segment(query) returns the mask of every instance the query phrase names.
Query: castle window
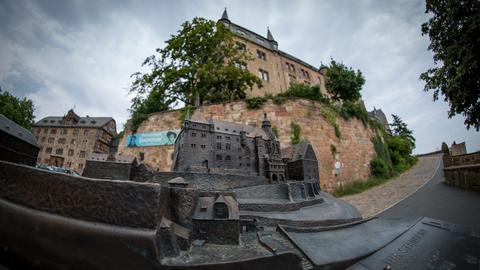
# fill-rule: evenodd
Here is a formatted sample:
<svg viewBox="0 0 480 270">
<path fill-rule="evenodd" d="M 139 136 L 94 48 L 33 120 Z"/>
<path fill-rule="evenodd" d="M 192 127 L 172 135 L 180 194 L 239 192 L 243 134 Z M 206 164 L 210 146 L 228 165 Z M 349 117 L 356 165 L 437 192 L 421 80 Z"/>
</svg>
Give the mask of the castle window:
<svg viewBox="0 0 480 270">
<path fill-rule="evenodd" d="M 294 65 L 289 63 L 290 62 L 286 62 L 286 69 L 287 67 L 288 71 L 293 72 L 295 72 L 295 69 Z"/>
<path fill-rule="evenodd" d="M 191 148 L 196 148 L 196 144 L 191 144 Z"/>
<path fill-rule="evenodd" d="M 51 129 L 50 135 L 51 134 L 56 134 L 56 129 Z"/>
<path fill-rule="evenodd" d="M 63 155 L 63 150 L 64 149 L 60 148 L 56 150 L 56 154 L 59 155 Z"/>
<path fill-rule="evenodd" d="M 41 142 L 45 142 L 46 141 L 46 137 L 42 137 L 41 140 Z"/>
<path fill-rule="evenodd" d="M 230 150 L 230 144 L 228 143 L 226 143 L 225 148 L 226 150 Z"/>
<path fill-rule="evenodd" d="M 68 156 L 73 156 L 74 154 L 74 150 L 72 149 L 71 148 L 68 152 Z"/>
<path fill-rule="evenodd" d="M 59 144 L 65 144 L 66 140 L 65 138 L 59 138 L 58 141 Z"/>
<path fill-rule="evenodd" d="M 262 51 L 258 50 L 257 51 L 257 58 L 265 61 L 267 60 L 266 57 L 266 53 Z"/>
<path fill-rule="evenodd" d="M 222 136 L 217 136 L 217 139 L 222 139 Z"/>
<path fill-rule="evenodd" d="M 221 143 L 217 143 L 216 146 L 217 150 L 221 150 L 222 148 Z"/>
<path fill-rule="evenodd" d="M 262 69 L 259 69 L 259 74 L 258 72 L 259 78 L 260 78 L 264 81 L 269 81 L 269 76 L 268 72 Z"/>
<path fill-rule="evenodd" d="M 71 139 L 71 144 L 74 145 L 76 144 L 76 139 Z"/>
<path fill-rule="evenodd" d="M 239 167 L 242 167 L 242 163 L 239 163 Z"/>
<path fill-rule="evenodd" d="M 226 136 L 225 138 L 226 140 L 230 140 L 230 136 Z"/>
<path fill-rule="evenodd" d="M 240 42 L 236 42 L 236 48 L 241 51 L 244 52 L 246 52 L 246 46 L 245 44 Z"/>
<path fill-rule="evenodd" d="M 55 138 L 52 137 L 48 138 L 48 143 L 54 143 L 54 139 Z"/>
<path fill-rule="evenodd" d="M 85 136 L 89 134 L 89 130 L 87 128 L 85 131 L 84 129 L 84 134 Z"/>
<path fill-rule="evenodd" d="M 78 129 L 74 129 L 73 131 L 73 135 L 76 136 L 78 135 L 79 131 Z"/>
<path fill-rule="evenodd" d="M 241 70 L 247 70 L 247 66 L 246 63 L 242 62 L 235 62 L 234 65 L 235 67 Z"/>
<path fill-rule="evenodd" d="M 63 128 L 62 130 L 61 128 L 61 134 L 67 134 L 67 132 L 68 134 L 67 129 Z"/>
<path fill-rule="evenodd" d="M 203 133 L 201 135 L 202 138 L 206 137 L 206 135 L 207 134 Z"/>
<path fill-rule="evenodd" d="M 48 133 L 48 128 L 44 128 L 44 133 Z"/>
<path fill-rule="evenodd" d="M 51 147 L 47 147 L 45 150 L 46 153 L 51 153 L 52 152 L 52 148 Z"/>
<path fill-rule="evenodd" d="M 78 169 L 80 169 L 80 171 L 83 167 L 83 163 L 79 163 L 78 165 Z"/>
<path fill-rule="evenodd" d="M 193 137 L 196 137 L 196 133 L 191 133 L 192 138 Z"/>
<path fill-rule="evenodd" d="M 79 157 L 81 158 L 85 158 L 86 154 L 86 152 L 84 151 L 80 151 Z"/>
<path fill-rule="evenodd" d="M 216 160 L 222 160 L 222 156 L 218 154 L 216 156 Z"/>
<path fill-rule="evenodd" d="M 231 156 L 229 155 L 228 154 L 225 158 L 225 160 L 231 160 Z"/>
</svg>

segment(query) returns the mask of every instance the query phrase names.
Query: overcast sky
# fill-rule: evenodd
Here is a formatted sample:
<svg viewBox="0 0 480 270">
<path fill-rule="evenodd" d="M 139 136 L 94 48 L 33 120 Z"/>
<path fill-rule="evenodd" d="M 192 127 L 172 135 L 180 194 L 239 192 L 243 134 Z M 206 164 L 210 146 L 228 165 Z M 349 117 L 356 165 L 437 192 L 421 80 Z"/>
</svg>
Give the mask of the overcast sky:
<svg viewBox="0 0 480 270">
<path fill-rule="evenodd" d="M 275 39 L 279 42 L 279 48 L 315 66 L 328 63 L 331 57 L 363 72 L 366 80 L 362 93 L 367 109 L 381 108 L 391 120 L 391 114 L 398 114 L 414 132 L 417 142 L 416 154 L 437 150 L 443 140 L 448 143 L 466 141 L 468 152 L 480 150 L 480 133 L 473 130 L 467 131 L 463 124 L 463 117 L 447 118 L 448 105 L 443 102 L 432 102 L 432 94 L 423 91 L 423 82 L 418 79 L 420 73 L 433 65 L 432 53 L 427 50 L 428 38 L 421 36 L 420 25 L 428 19 L 424 11 L 424 2 L 415 0 L 381 1 L 356 0 L 306 1 L 98 1 L 81 0 L 77 1 L 30 1 L 0 0 L 0 86 L 18 96 L 32 98 L 36 107 L 36 120 L 49 116 L 64 115 L 68 109 L 75 107 L 75 111 L 81 115 L 114 117 L 120 129 L 128 117 L 130 98 L 127 94 L 131 74 L 140 70 L 141 62 L 178 30 L 182 22 L 198 16 L 217 20 L 226 6 L 231 21 L 265 36 L 268 25 Z"/>
</svg>

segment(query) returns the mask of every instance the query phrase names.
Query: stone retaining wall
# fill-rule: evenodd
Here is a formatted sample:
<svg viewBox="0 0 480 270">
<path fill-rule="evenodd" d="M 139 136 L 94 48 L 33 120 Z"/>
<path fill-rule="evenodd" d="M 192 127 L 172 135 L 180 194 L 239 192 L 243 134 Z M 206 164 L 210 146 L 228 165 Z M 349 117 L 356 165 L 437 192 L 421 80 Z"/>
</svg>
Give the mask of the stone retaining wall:
<svg viewBox="0 0 480 270">
<path fill-rule="evenodd" d="M 453 156 L 445 151 L 443 158 L 444 166 L 445 182 L 449 185 L 472 190 L 480 191 L 480 151 L 468 154 L 457 155 Z"/>
<path fill-rule="evenodd" d="M 363 125 L 356 117 L 348 121 L 338 116 L 336 120 L 340 128 L 341 138 L 336 137 L 334 127 L 326 121 L 322 114 L 322 103 L 301 99 L 291 99 L 281 105 L 275 104 L 270 100 L 258 109 L 248 109 L 244 101 L 206 105 L 197 109 L 207 119 L 211 117 L 214 119 L 235 122 L 260 127 L 264 112 L 266 112 L 273 125 L 278 131 L 282 149 L 290 146 L 292 133 L 291 123 L 295 122 L 300 125 L 301 129 L 300 137 L 310 141 L 319 162 L 320 183 L 323 190 L 331 191 L 337 186 L 346 182 L 367 179 L 370 175 L 370 160 L 374 157 L 375 152 L 371 139 L 375 134 L 372 129 Z M 119 153 L 133 155 L 140 159 L 140 153 L 144 153 L 144 162 L 149 165 L 161 171 L 170 171 L 172 160 L 173 146 L 135 147 L 126 147 L 127 138 L 131 131 L 127 129 L 124 136 L 119 145 Z M 180 129 L 180 111 L 162 112 L 151 114 L 148 119 L 141 124 L 137 131 L 139 133 L 175 129 Z M 336 160 L 332 151 L 333 144 L 337 151 L 338 161 L 343 165 L 336 175 L 335 164 Z"/>
</svg>

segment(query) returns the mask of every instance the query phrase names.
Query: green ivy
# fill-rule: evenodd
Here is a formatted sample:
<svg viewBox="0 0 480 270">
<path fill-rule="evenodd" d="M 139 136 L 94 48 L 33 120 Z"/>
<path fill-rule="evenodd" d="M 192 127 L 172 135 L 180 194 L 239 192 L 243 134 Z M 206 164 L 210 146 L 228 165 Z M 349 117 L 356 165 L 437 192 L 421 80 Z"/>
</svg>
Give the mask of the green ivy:
<svg viewBox="0 0 480 270">
<path fill-rule="evenodd" d="M 337 153 L 337 149 L 335 145 L 331 144 L 331 149 L 332 155 L 335 155 Z"/>
<path fill-rule="evenodd" d="M 335 111 L 334 113 L 334 111 L 327 107 L 322 110 L 322 114 L 325 119 L 328 123 L 334 127 L 335 134 L 337 138 L 341 138 L 341 133 L 340 128 L 336 121 Z"/>
<path fill-rule="evenodd" d="M 300 138 L 301 128 L 299 124 L 294 122 L 292 122 L 291 125 L 292 130 L 291 143 L 293 145 L 297 144 L 301 142 Z"/>
</svg>

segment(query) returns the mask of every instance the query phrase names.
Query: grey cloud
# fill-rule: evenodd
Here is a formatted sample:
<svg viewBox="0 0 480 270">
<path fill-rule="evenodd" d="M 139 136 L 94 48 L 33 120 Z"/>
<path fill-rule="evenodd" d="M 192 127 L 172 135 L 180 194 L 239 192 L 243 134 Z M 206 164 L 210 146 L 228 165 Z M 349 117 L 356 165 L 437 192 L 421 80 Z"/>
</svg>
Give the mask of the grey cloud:
<svg viewBox="0 0 480 270">
<path fill-rule="evenodd" d="M 33 1 L 6 1 L 0 3 L 0 85 L 12 87 L 17 94 L 31 96 L 38 108 L 37 113 L 39 118 L 48 115 L 60 115 L 74 105 L 80 114 L 114 116 L 121 125 L 128 117 L 129 97 L 126 92 L 130 81 L 129 75 L 141 69 L 141 62 L 178 30 L 181 23 L 194 17 L 219 18 L 224 7 L 227 7 L 231 20 L 264 36 L 268 25 L 282 49 L 316 66 L 329 63 L 331 57 L 362 71 L 367 81 L 362 92 L 367 108 L 382 108 L 389 118 L 392 113 L 400 115 L 414 131 L 417 141 L 417 153 L 435 150 L 441 142 L 466 139 L 469 150 L 480 150 L 479 132 L 465 130 L 461 117 L 448 120 L 445 114 L 449 107 L 443 102 L 431 103 L 431 93 L 423 92 L 423 82 L 418 80 L 419 74 L 433 64 L 431 53 L 427 51 L 428 37 L 421 37 L 420 26 L 426 19 L 423 1 L 375 1 L 371 0 L 355 1 L 255 1 L 251 0 L 233 1 L 135 1 L 131 0 L 115 1 L 55 1 L 51 0 Z"/>
</svg>

